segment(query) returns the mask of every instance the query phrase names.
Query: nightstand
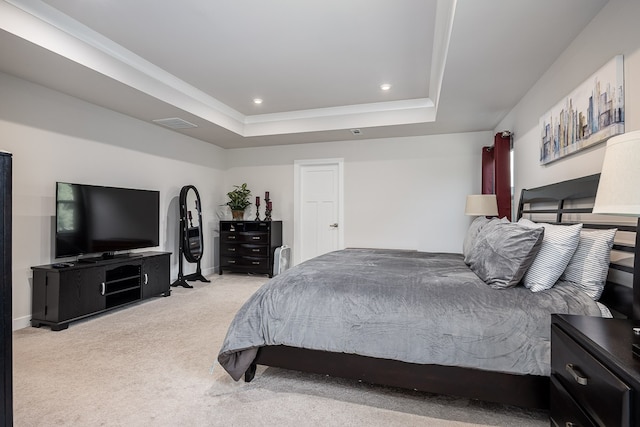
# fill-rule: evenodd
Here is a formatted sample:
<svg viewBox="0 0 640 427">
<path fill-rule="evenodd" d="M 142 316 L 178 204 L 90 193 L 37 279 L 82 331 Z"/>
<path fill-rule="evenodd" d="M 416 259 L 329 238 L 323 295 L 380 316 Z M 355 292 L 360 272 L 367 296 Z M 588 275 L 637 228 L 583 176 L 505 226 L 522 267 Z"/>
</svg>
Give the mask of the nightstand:
<svg viewBox="0 0 640 427">
<path fill-rule="evenodd" d="M 633 357 L 632 345 L 634 341 L 633 322 L 629 320 L 570 315 L 552 315 L 551 334 L 551 373 L 550 408 L 551 426 L 634 426 L 640 424 L 640 359 Z"/>
</svg>

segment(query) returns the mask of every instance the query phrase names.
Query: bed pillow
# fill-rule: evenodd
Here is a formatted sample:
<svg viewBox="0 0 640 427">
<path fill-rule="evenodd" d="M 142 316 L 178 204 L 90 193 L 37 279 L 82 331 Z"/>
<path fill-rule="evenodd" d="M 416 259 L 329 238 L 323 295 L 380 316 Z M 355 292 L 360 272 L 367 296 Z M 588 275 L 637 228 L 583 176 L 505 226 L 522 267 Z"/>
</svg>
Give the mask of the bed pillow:
<svg viewBox="0 0 640 427">
<path fill-rule="evenodd" d="M 489 219 L 483 216 L 482 216 L 475 219 L 470 226 L 468 230 L 467 234 L 463 243 L 463 253 L 465 262 L 469 264 L 468 260 L 469 254 L 476 241 L 478 236 L 485 225 L 491 222 L 496 222 L 511 223 L 506 217 L 500 218 L 493 218 Z"/>
<path fill-rule="evenodd" d="M 471 223 L 467 231 L 463 244 L 463 254 L 466 259 L 480 231 L 490 220 L 484 216 L 479 216 Z"/>
<path fill-rule="evenodd" d="M 576 250 L 580 239 L 580 233 L 582 228 L 582 224 L 569 225 L 556 225 L 545 223 L 535 223 L 527 219 L 520 219 L 517 223 L 525 227 L 536 228 L 542 227 L 545 229 L 544 233 L 544 237 L 539 251 L 530 267 L 525 274 L 523 280 L 524 286 L 533 292 L 537 292 L 551 289 L 564 272 Z"/>
<path fill-rule="evenodd" d="M 580 241 L 576 250 L 560 279 L 570 283 L 579 288 L 586 293 L 593 299 L 597 301 L 602 294 L 605 285 L 609 267 L 610 255 L 617 229 L 607 229 L 603 230 L 582 230 L 580 234 Z"/>
<path fill-rule="evenodd" d="M 481 229 L 471 250 L 468 259 L 465 259 L 471 270 L 475 272 L 477 276 L 494 289 L 504 289 L 516 286 L 520 281 L 534 259 L 540 247 L 544 233 L 544 228 L 530 228 L 522 227 L 515 223 L 496 220 L 488 223 Z"/>
</svg>

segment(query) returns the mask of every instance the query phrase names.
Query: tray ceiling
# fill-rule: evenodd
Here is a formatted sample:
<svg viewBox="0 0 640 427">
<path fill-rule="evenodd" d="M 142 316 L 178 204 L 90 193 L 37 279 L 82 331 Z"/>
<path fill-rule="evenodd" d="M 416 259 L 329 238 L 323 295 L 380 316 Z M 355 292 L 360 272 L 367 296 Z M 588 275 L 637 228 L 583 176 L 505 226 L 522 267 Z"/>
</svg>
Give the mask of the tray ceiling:
<svg viewBox="0 0 640 427">
<path fill-rule="evenodd" d="M 227 148 L 367 138 L 395 137 L 427 134 L 492 130 L 605 4 L 606 0 L 457 0 L 319 0 L 291 1 L 237 0 L 162 2 L 152 0 L 88 2 L 84 0 L 5 0 L 0 3 L 0 70 L 150 123 L 188 123 L 195 126 L 179 126 L 175 131 Z"/>
</svg>

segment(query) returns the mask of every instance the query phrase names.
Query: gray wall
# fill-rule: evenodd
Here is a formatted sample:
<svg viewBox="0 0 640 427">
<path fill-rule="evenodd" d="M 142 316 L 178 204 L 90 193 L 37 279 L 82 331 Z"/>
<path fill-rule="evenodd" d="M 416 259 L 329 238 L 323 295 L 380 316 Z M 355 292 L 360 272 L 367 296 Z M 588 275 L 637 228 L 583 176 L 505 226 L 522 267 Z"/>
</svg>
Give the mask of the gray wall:
<svg viewBox="0 0 640 427">
<path fill-rule="evenodd" d="M 640 16 L 640 0 L 610 0 L 609 2 L 501 123 L 495 130 L 507 129 L 514 132 L 514 162 L 516 203 L 522 188 L 529 188 L 550 183 L 601 172 L 605 143 L 603 143 L 543 166 L 539 164 L 539 145 L 540 137 L 539 118 L 609 61 L 617 55 L 624 55 L 626 131 L 640 130 L 640 35 L 640 26 L 637 21 Z"/>
<path fill-rule="evenodd" d="M 8 75 L 0 73 L 0 149 L 13 153 L 13 308 L 14 328 L 28 326 L 31 315 L 31 266 L 51 263 L 53 259 L 52 242 L 52 225 L 55 212 L 55 182 L 59 181 L 160 190 L 161 224 L 159 250 L 172 251 L 172 278 L 177 277 L 177 216 L 179 191 L 183 185 L 192 184 L 198 188 L 203 202 L 205 233 L 211 243 L 217 218 L 215 214 L 216 205 L 222 197 L 225 154 L 223 149 L 79 100 Z M 206 251 L 201 265 L 206 273 L 214 269 L 214 252 Z"/>
</svg>

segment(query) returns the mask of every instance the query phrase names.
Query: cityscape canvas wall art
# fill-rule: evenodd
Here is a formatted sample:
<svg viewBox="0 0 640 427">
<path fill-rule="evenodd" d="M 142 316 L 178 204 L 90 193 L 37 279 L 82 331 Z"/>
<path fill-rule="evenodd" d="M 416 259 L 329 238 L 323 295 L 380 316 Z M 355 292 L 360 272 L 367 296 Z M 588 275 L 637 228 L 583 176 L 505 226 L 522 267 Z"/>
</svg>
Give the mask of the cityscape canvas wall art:
<svg viewBox="0 0 640 427">
<path fill-rule="evenodd" d="M 624 96 L 623 55 L 615 57 L 540 118 L 541 137 L 540 146 L 540 164 L 547 164 L 578 151 L 602 142 L 615 135 L 624 133 Z"/>
</svg>

